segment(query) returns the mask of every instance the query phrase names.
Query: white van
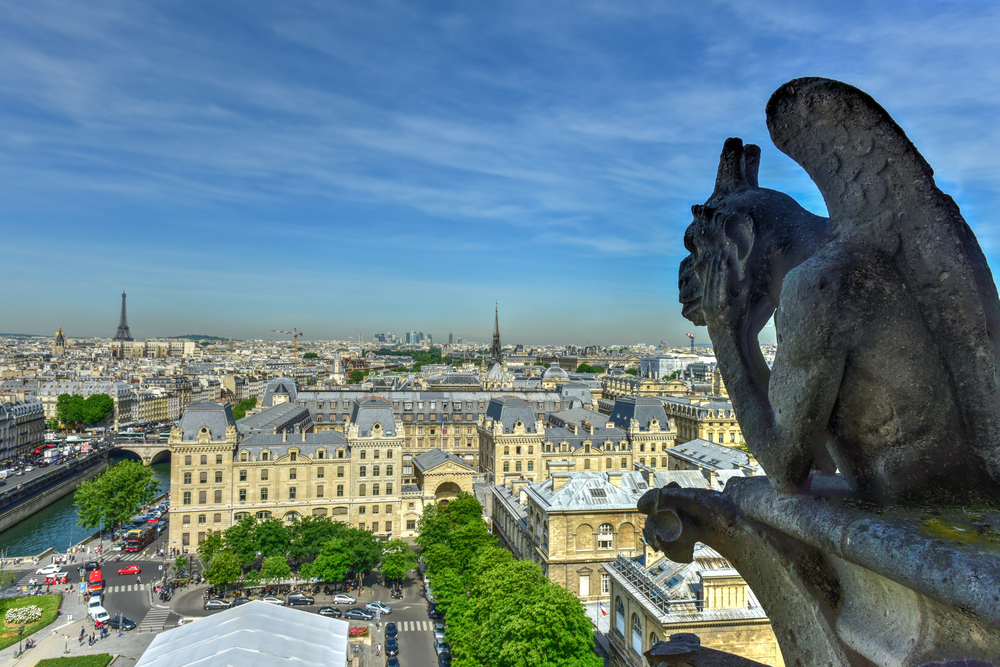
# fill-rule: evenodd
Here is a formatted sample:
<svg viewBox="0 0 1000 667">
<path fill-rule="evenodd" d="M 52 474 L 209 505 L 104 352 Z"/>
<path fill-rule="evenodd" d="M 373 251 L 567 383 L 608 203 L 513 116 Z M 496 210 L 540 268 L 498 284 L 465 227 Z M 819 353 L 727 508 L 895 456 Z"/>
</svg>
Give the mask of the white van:
<svg viewBox="0 0 1000 667">
<path fill-rule="evenodd" d="M 105 624 L 110 620 L 110 616 L 103 606 L 98 606 L 96 607 L 92 607 L 87 611 L 93 621 L 98 624 Z"/>
</svg>

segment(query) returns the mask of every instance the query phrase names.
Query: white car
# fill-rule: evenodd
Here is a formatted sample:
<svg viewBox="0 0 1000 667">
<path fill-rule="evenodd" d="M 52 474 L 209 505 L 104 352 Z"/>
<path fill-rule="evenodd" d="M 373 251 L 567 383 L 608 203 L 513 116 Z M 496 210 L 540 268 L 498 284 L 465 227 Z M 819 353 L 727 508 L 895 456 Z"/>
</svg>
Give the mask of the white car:
<svg viewBox="0 0 1000 667">
<path fill-rule="evenodd" d="M 392 608 L 379 601 L 374 601 L 365 605 L 365 609 L 373 613 L 379 612 L 383 615 L 387 615 L 392 612 Z"/>
<path fill-rule="evenodd" d="M 103 601 L 100 595 L 96 595 L 91 597 L 88 603 L 88 611 L 94 609 L 103 607 Z"/>
<path fill-rule="evenodd" d="M 353 597 L 346 594 L 341 593 L 334 595 L 333 600 L 333 604 L 355 604 L 357 600 Z"/>
<path fill-rule="evenodd" d="M 34 468 L 31 466 L 26 466 L 25 468 L 25 472 L 29 472 L 33 471 Z"/>
<path fill-rule="evenodd" d="M 104 607 L 98 606 L 88 610 L 90 616 L 93 621 L 98 624 L 102 624 L 106 623 L 110 620 L 110 616 Z"/>
<path fill-rule="evenodd" d="M 37 569 L 36 572 L 37 575 L 43 575 L 50 576 L 57 573 L 61 573 L 61 565 L 57 564 L 51 564 Z"/>
<path fill-rule="evenodd" d="M 266 603 L 278 605 L 285 605 L 285 603 L 282 599 L 272 596 L 267 596 L 262 598 L 261 597 L 261 601 Z"/>
</svg>

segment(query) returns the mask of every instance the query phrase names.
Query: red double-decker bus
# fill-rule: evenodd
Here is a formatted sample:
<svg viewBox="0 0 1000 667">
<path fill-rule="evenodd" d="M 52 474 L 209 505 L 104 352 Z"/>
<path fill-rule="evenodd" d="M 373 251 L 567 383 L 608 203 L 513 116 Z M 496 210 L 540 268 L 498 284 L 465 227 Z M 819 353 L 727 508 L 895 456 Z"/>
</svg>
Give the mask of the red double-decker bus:
<svg viewBox="0 0 1000 667">
<path fill-rule="evenodd" d="M 125 539 L 126 543 L 125 548 L 125 552 L 138 552 L 155 540 L 156 534 L 156 527 L 152 524 L 145 525 L 128 531 Z"/>
</svg>

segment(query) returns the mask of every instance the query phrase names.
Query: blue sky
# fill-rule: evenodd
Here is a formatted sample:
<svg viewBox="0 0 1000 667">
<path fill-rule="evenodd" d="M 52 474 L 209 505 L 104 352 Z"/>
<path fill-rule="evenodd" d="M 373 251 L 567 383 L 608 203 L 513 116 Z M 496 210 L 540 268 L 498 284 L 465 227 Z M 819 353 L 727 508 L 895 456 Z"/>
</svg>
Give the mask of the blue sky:
<svg viewBox="0 0 1000 667">
<path fill-rule="evenodd" d="M 252 339 L 295 326 L 314 339 L 416 330 L 488 341 L 496 301 L 505 343 L 684 343 L 687 330 L 708 338 L 678 315 L 676 276 L 690 206 L 710 195 L 721 144 L 729 135 L 762 145 L 761 185 L 789 192 L 813 212 L 826 212 L 805 172 L 769 144 L 763 110 L 772 90 L 794 77 L 818 75 L 844 80 L 869 92 L 894 116 L 935 169 L 938 183 L 957 200 L 995 268 L 1000 240 L 994 225 L 1000 169 L 1000 8 L 993 2 L 376 2 L 107 2 L 92 4 L 41 1 L 3 4 L 0 21 L 0 262 L 7 277 L 0 313 L 0 331 L 49 334 L 60 324 L 69 336 L 114 335 L 122 288 L 129 293 L 129 320 L 135 337 L 201 333 Z"/>
</svg>

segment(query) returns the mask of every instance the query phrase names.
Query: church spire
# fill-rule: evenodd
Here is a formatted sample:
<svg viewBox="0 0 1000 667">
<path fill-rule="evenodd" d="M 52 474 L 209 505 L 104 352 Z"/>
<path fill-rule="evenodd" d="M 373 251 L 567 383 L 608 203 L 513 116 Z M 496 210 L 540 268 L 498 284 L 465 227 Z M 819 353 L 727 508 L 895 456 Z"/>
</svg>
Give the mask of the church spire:
<svg viewBox="0 0 1000 667">
<path fill-rule="evenodd" d="M 501 345 L 498 321 L 498 306 L 495 306 L 495 326 L 493 336 L 493 340 L 491 352 L 491 361 L 494 363 L 500 363 L 502 360 L 502 349 Z"/>
</svg>

